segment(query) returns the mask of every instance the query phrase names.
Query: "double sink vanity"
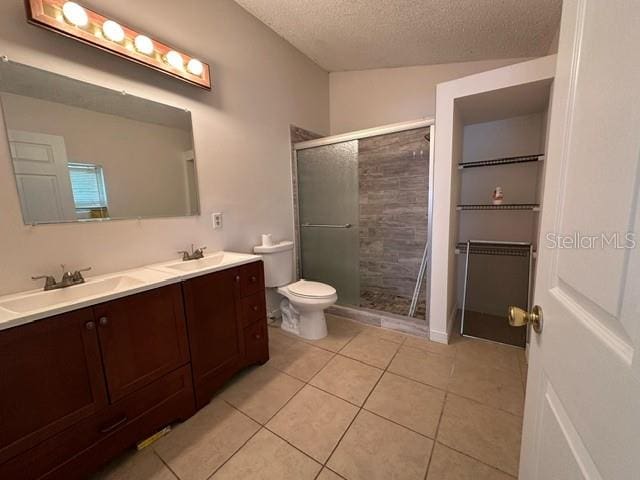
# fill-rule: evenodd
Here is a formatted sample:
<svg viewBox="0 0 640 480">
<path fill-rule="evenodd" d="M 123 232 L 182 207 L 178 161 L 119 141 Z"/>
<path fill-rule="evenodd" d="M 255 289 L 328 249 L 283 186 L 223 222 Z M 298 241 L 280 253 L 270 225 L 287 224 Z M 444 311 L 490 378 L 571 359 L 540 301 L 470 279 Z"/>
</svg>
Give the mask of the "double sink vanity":
<svg viewBox="0 0 640 480">
<path fill-rule="evenodd" d="M 246 366 L 268 361 L 268 347 L 263 265 L 259 256 L 227 252 L 218 252 L 196 260 L 167 262 L 118 273 L 90 278 L 84 283 L 65 288 L 0 297 L 0 409 L 3 427 L 0 436 L 0 478 L 83 478 L 113 457 L 170 424 L 185 420 L 209 402 L 216 391 L 231 377 Z"/>
</svg>

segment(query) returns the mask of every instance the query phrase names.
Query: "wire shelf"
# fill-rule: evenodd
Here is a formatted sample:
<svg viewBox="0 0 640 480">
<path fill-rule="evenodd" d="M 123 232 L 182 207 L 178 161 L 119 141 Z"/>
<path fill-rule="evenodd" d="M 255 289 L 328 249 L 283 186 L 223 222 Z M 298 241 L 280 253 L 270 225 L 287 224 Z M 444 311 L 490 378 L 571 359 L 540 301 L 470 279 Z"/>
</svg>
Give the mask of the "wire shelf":
<svg viewBox="0 0 640 480">
<path fill-rule="evenodd" d="M 506 243 L 498 242 L 496 243 L 484 242 L 482 243 L 471 243 L 470 254 L 475 255 L 515 256 L 528 257 L 531 253 L 535 258 L 536 252 L 531 250 L 530 244 Z M 455 254 L 467 254 L 467 242 L 460 242 L 456 244 Z"/>
<path fill-rule="evenodd" d="M 472 168 L 494 166 L 523 163 L 543 161 L 545 157 L 543 154 L 509 157 L 471 162 L 458 163 L 458 169 L 463 170 L 463 169 Z"/>
<path fill-rule="evenodd" d="M 522 210 L 539 211 L 541 205 L 537 204 L 502 204 L 498 205 L 488 204 L 460 204 L 456 207 L 458 211 L 473 210 Z"/>
</svg>

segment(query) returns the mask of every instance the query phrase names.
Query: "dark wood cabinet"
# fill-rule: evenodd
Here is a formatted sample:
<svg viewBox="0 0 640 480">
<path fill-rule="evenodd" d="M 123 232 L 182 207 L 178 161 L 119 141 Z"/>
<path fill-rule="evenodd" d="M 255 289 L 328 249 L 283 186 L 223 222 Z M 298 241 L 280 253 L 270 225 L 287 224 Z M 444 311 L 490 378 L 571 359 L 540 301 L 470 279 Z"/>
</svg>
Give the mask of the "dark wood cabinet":
<svg viewBox="0 0 640 480">
<path fill-rule="evenodd" d="M 103 463 L 133 444 L 176 420 L 186 420 L 195 410 L 188 343 L 180 283 L 174 284 L 6 330 L 0 333 L 0 478 L 38 479 L 43 478 L 84 478 Z"/>
<path fill-rule="evenodd" d="M 0 464 L 9 458 L 24 451 L 49 437 L 94 414 L 108 403 L 102 368 L 96 327 L 91 309 L 83 309 L 19 327 L 0 332 Z"/>
<path fill-rule="evenodd" d="M 0 331 L 0 478 L 28 480 L 83 479 L 125 449 L 172 423 L 185 420 L 210 401 L 214 393 L 232 376 L 247 365 L 265 362 L 269 359 L 263 266 L 261 261 L 195 278 L 5 330 Z"/>
<path fill-rule="evenodd" d="M 180 284 L 168 286 L 95 306 L 94 310 L 110 400 L 116 401 L 189 362 L 189 351 Z"/>
<path fill-rule="evenodd" d="M 191 350 L 196 400 L 199 407 L 207 403 L 215 391 L 236 372 L 243 359 L 242 328 L 238 321 L 239 309 L 236 299 L 240 286 L 240 280 L 235 269 L 230 269 L 190 279 L 183 283 L 185 307 Z"/>
<path fill-rule="evenodd" d="M 245 327 L 254 323 L 264 323 L 266 336 L 266 314 L 264 280 L 262 262 L 255 262 L 243 266 L 190 279 L 183 283 L 184 301 L 190 340 L 196 400 L 198 408 L 207 404 L 215 392 L 230 378 L 242 368 L 251 363 L 267 362 L 268 352 L 255 360 L 256 355 L 252 354 L 249 362 L 247 346 L 245 335 Z"/>
</svg>

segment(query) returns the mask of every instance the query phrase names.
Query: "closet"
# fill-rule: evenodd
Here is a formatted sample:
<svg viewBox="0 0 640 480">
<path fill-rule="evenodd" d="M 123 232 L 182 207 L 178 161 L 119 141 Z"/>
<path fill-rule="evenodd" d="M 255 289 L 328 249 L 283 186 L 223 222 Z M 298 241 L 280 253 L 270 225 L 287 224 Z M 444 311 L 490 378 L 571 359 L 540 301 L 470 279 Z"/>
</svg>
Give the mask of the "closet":
<svg viewBox="0 0 640 480">
<path fill-rule="evenodd" d="M 508 308 L 512 305 L 529 311 L 533 289 L 536 253 L 538 248 L 540 202 L 542 197 L 550 82 L 537 83 L 486 92 L 457 99 L 455 106 L 461 120 L 462 150 L 458 156 L 456 181 L 457 187 L 453 198 L 456 203 L 457 229 L 455 249 L 456 256 L 457 290 L 461 334 L 521 347 L 526 345 L 526 327 L 510 327 L 507 320 Z"/>
</svg>

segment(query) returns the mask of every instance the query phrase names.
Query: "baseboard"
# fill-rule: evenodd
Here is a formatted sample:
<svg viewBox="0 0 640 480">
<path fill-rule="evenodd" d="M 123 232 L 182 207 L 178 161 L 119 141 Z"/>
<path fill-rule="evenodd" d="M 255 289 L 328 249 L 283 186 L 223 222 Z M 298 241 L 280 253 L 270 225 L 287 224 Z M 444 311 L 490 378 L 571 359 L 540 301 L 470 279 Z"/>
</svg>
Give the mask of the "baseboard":
<svg viewBox="0 0 640 480">
<path fill-rule="evenodd" d="M 449 334 L 446 332 L 439 331 L 437 330 L 431 329 L 429 333 L 429 339 L 432 341 L 440 343 L 447 344 L 449 343 Z"/>
<path fill-rule="evenodd" d="M 452 331 L 456 322 L 458 311 L 456 307 L 451 313 L 447 321 L 447 330 L 443 331 L 431 329 L 429 332 L 429 336 L 430 340 L 440 343 L 448 344 L 452 336 Z"/>
</svg>

